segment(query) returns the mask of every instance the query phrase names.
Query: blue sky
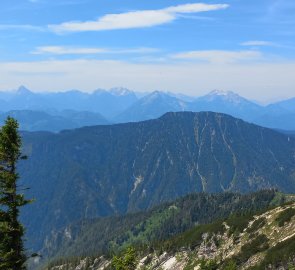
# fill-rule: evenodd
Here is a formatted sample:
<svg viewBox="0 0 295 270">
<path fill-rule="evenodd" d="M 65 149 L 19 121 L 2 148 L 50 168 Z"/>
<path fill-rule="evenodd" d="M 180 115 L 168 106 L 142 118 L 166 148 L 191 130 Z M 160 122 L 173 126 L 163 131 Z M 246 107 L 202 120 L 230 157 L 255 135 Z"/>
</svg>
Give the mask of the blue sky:
<svg viewBox="0 0 295 270">
<path fill-rule="evenodd" d="M 117 0 L 1 0 L 0 13 L 0 90 L 11 89 L 23 84 L 36 91 L 56 91 L 77 88 L 85 91 L 116 86 L 123 86 L 139 91 L 166 90 L 195 95 L 200 95 L 214 89 L 231 90 L 239 93 L 247 97 L 264 101 L 295 96 L 295 0 L 265 0 L 191 1 L 143 0 L 139 1 Z"/>
</svg>

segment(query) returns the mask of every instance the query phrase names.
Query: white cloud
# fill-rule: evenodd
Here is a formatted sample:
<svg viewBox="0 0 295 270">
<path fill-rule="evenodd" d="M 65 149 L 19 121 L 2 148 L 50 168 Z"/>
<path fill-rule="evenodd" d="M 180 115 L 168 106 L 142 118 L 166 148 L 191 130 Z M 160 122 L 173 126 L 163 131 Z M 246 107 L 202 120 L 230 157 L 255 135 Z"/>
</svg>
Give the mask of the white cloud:
<svg viewBox="0 0 295 270">
<path fill-rule="evenodd" d="M 29 25 L 22 25 L 6 24 L 0 24 L 0 30 L 20 30 L 37 31 L 45 31 L 45 28 L 39 26 Z"/>
<path fill-rule="evenodd" d="M 32 54 L 53 54 L 57 55 L 74 54 L 97 54 L 106 52 L 106 50 L 101 48 L 76 48 L 57 46 L 45 46 L 41 47 L 37 47 L 35 51 L 32 52 Z"/>
<path fill-rule="evenodd" d="M 201 95 L 213 89 L 233 90 L 246 97 L 258 100 L 264 100 L 269 98 L 288 97 L 294 96 L 295 73 L 295 62 L 250 63 L 222 64 L 189 62 L 148 64 L 146 63 L 132 63 L 117 61 L 81 60 L 28 62 L 18 62 L 0 63 L 1 84 L 0 89 L 13 89 L 23 84 L 36 91 L 53 91 L 69 89 L 79 89 L 89 91 L 99 88 L 110 88 L 116 85 L 120 85 L 133 89 L 141 91 L 148 91 L 156 89 L 162 89 L 194 95 Z"/>
<path fill-rule="evenodd" d="M 253 40 L 255 41 L 247 41 L 240 44 L 240 45 L 245 46 L 277 46 L 277 44 L 272 42 L 266 41 L 261 41 L 255 40 L 257 41 Z"/>
<path fill-rule="evenodd" d="M 191 4 L 186 4 L 175 6 L 169 7 L 162 10 L 169 13 L 197 13 L 202 12 L 213 11 L 217 10 L 224 9 L 228 8 L 230 6 L 227 4 L 210 4 L 198 3 L 195 3 Z"/>
<path fill-rule="evenodd" d="M 155 48 L 148 48 L 144 47 L 138 48 L 118 49 L 102 48 L 96 48 L 78 47 L 74 47 L 54 46 L 41 46 L 43 47 L 38 47 L 31 53 L 34 54 L 43 54 L 64 55 L 73 55 L 94 54 L 133 54 L 131 53 L 138 54 L 151 53 L 158 52 L 159 50 Z"/>
<path fill-rule="evenodd" d="M 114 14 L 108 14 L 101 17 L 95 21 L 87 21 L 83 22 L 77 21 L 67 22 L 57 25 L 49 25 L 48 28 L 52 31 L 58 33 L 71 32 L 94 31 L 98 31 L 120 29 L 142 28 L 155 26 L 168 23 L 173 21 L 177 19 L 178 15 L 190 13 L 196 13 L 216 10 L 225 9 L 230 6 L 226 4 L 204 4 L 196 3 L 194 4 L 188 4 L 173 6 L 167 8 L 156 10 L 147 10 L 133 11 L 124 13 Z"/>
<path fill-rule="evenodd" d="M 205 50 L 203 51 L 194 51 L 184 52 L 172 55 L 171 57 L 175 59 L 188 60 L 192 60 L 203 61 L 213 63 L 217 63 L 221 64 L 226 63 L 233 63 L 249 61 L 256 60 L 262 57 L 262 54 L 258 51 L 246 50 L 248 51 L 234 51 L 212 50 Z"/>
</svg>

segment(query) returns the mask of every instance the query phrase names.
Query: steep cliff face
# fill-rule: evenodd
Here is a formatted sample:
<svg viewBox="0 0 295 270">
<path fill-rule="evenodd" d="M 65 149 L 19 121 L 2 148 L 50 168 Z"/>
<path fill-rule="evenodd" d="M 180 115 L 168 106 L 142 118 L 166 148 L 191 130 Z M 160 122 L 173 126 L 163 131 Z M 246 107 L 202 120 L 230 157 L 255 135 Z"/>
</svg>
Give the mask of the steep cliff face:
<svg viewBox="0 0 295 270">
<path fill-rule="evenodd" d="M 33 237 L 39 244 L 44 234 L 78 220 L 128 212 L 148 208 L 193 192 L 212 192 L 235 191 L 247 192 L 263 188 L 275 187 L 283 191 L 295 192 L 295 139 L 268 129 L 253 125 L 226 115 L 208 112 L 200 113 L 169 113 L 158 119 L 143 122 L 104 126 L 89 127 L 55 134 L 47 133 L 24 133 L 24 153 L 29 156 L 29 160 L 20 164 L 20 173 L 24 185 L 32 188 L 28 193 L 28 197 L 36 198 L 37 202 L 24 210 L 23 219 L 28 229 L 28 235 Z"/>
</svg>

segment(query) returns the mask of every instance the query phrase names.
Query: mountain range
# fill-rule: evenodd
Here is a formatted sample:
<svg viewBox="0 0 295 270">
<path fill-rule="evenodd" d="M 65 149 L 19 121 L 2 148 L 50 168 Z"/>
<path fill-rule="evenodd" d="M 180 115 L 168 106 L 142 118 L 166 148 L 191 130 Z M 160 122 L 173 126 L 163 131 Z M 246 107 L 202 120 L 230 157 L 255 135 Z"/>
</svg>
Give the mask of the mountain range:
<svg viewBox="0 0 295 270">
<path fill-rule="evenodd" d="M 127 108 L 137 100 L 135 93 L 124 88 L 113 88 L 108 91 L 101 89 L 96 90 L 90 94 L 76 90 L 66 91 L 68 92 L 46 93 L 35 93 L 23 86 L 20 86 L 17 91 L 0 92 L 0 101 L 1 111 L 5 112 L 12 110 L 33 110 L 49 112 L 54 111 L 70 110 L 83 111 L 87 111 L 101 113 L 104 117 L 111 118 Z"/>
<path fill-rule="evenodd" d="M 52 112 L 48 113 L 43 111 L 23 110 L 16 110 L 14 111 L 9 111 L 4 113 L 0 113 L 0 125 L 3 125 L 7 117 L 9 116 L 13 117 L 18 120 L 21 130 L 32 131 L 47 131 L 58 132 L 62 130 L 69 129 L 73 129 L 86 126 L 103 125 L 111 124 L 101 114 L 93 112 L 85 111 L 79 111 L 67 110 Z"/>
<path fill-rule="evenodd" d="M 0 111 L 9 114 L 12 110 L 17 117 L 23 129 L 28 131 L 37 130 L 59 131 L 65 129 L 89 125 L 86 119 L 80 121 L 79 125 L 72 124 L 72 119 L 62 119 L 70 122 L 62 124 L 62 120 L 55 118 L 56 115 L 63 116 L 63 111 L 70 111 L 94 113 L 98 113 L 98 119 L 89 124 L 122 123 L 133 122 L 157 118 L 168 112 L 193 111 L 191 112 L 209 111 L 229 114 L 235 117 L 266 127 L 285 130 L 295 130 L 295 98 L 263 106 L 242 97 L 235 93 L 215 90 L 204 96 L 198 97 L 194 97 L 168 92 L 155 91 L 151 93 L 140 93 L 134 92 L 125 88 L 115 88 L 108 90 L 98 89 L 91 93 L 87 93 L 75 90 L 65 92 L 49 93 L 35 93 L 22 86 L 16 91 L 0 92 Z M 27 118 L 28 110 L 35 112 L 35 117 Z M 44 122 L 54 123 L 45 125 L 39 123 L 44 117 Z M 49 122 L 48 115 L 54 116 Z M 20 111 L 16 114 L 15 110 Z M 36 115 L 39 111 L 39 116 Z"/>
<path fill-rule="evenodd" d="M 34 248 L 41 248 L 45 235 L 66 225 L 82 219 L 121 214 L 150 208 L 160 203 L 172 200 L 193 192 L 218 192 L 231 191 L 248 192 L 266 188 L 276 188 L 285 192 L 295 192 L 295 138 L 267 128 L 263 128 L 223 114 L 208 112 L 194 113 L 186 112 L 168 113 L 158 119 L 132 123 L 88 127 L 56 133 L 44 132 L 23 132 L 23 152 L 30 157 L 19 164 L 22 185 L 32 187 L 27 193 L 27 197 L 36 199 L 37 203 L 30 205 L 24 209 L 22 217 L 27 229 L 27 234 L 30 241 L 28 245 Z"/>
</svg>

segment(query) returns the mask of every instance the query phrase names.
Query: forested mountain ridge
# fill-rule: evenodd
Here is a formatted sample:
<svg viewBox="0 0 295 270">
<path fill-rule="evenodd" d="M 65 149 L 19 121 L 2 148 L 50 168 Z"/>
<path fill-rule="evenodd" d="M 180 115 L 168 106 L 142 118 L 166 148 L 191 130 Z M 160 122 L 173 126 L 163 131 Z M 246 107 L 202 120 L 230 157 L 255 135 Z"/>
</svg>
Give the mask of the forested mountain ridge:
<svg viewBox="0 0 295 270">
<path fill-rule="evenodd" d="M 27 196 L 35 198 L 38 202 L 23 210 L 23 219 L 27 228 L 29 244 L 36 248 L 41 248 L 45 235 L 78 220 L 124 213 L 149 208 L 163 202 L 172 200 L 193 192 L 253 191 L 264 188 L 274 187 L 286 192 L 295 192 L 295 140 L 289 136 L 239 120 L 227 115 L 207 112 L 199 113 L 182 112 L 184 113 L 169 113 L 158 119 L 135 123 L 88 127 L 54 134 L 47 132 L 23 133 L 24 151 L 29 157 L 28 161 L 19 164 L 23 185 L 31 187 Z"/>
<path fill-rule="evenodd" d="M 239 269 L 260 270 L 272 269 L 275 270 L 290 270 L 294 268 L 295 264 L 295 203 L 293 202 L 275 208 L 270 210 L 252 215 L 235 215 L 223 220 L 216 221 L 210 224 L 197 226 L 190 230 L 169 239 L 165 241 L 159 242 L 157 247 L 149 248 L 138 248 L 132 253 L 135 266 L 133 269 L 168 270 L 191 270 L 195 269 L 206 270 L 235 270 Z M 96 256 L 73 260 L 64 260 L 46 267 L 47 270 L 70 270 L 79 269 L 84 270 L 88 269 L 97 270 L 118 269 L 111 266 L 116 261 L 102 256 Z M 121 257 L 127 256 L 127 253 Z"/>
<path fill-rule="evenodd" d="M 41 253 L 51 259 L 56 258 L 66 258 L 76 256 L 87 256 L 99 254 L 109 254 L 116 253 L 123 250 L 129 246 L 150 246 L 157 245 L 158 241 L 162 241 L 187 230 L 192 228 L 197 224 L 206 224 L 214 221 L 214 220 L 227 218 L 234 213 L 247 214 L 261 211 L 289 200 L 288 196 L 277 192 L 273 190 L 265 190 L 250 194 L 228 193 L 210 194 L 202 193 L 192 194 L 176 200 L 156 207 L 151 210 L 120 216 L 101 218 L 81 221 L 67 226 L 58 232 L 52 232 L 45 240 L 43 249 Z"/>
<path fill-rule="evenodd" d="M 17 110 L 13 111 L 9 111 L 4 113 L 0 113 L 0 125 L 2 125 L 7 117 L 8 116 L 15 118 L 19 122 L 20 126 L 20 130 L 31 131 L 45 131 L 58 132 L 62 130 L 78 128 L 86 126 L 101 125 L 111 124 L 105 118 L 98 113 L 83 111 L 76 111 L 68 110 L 56 112 L 49 112 L 26 110 Z"/>
</svg>

